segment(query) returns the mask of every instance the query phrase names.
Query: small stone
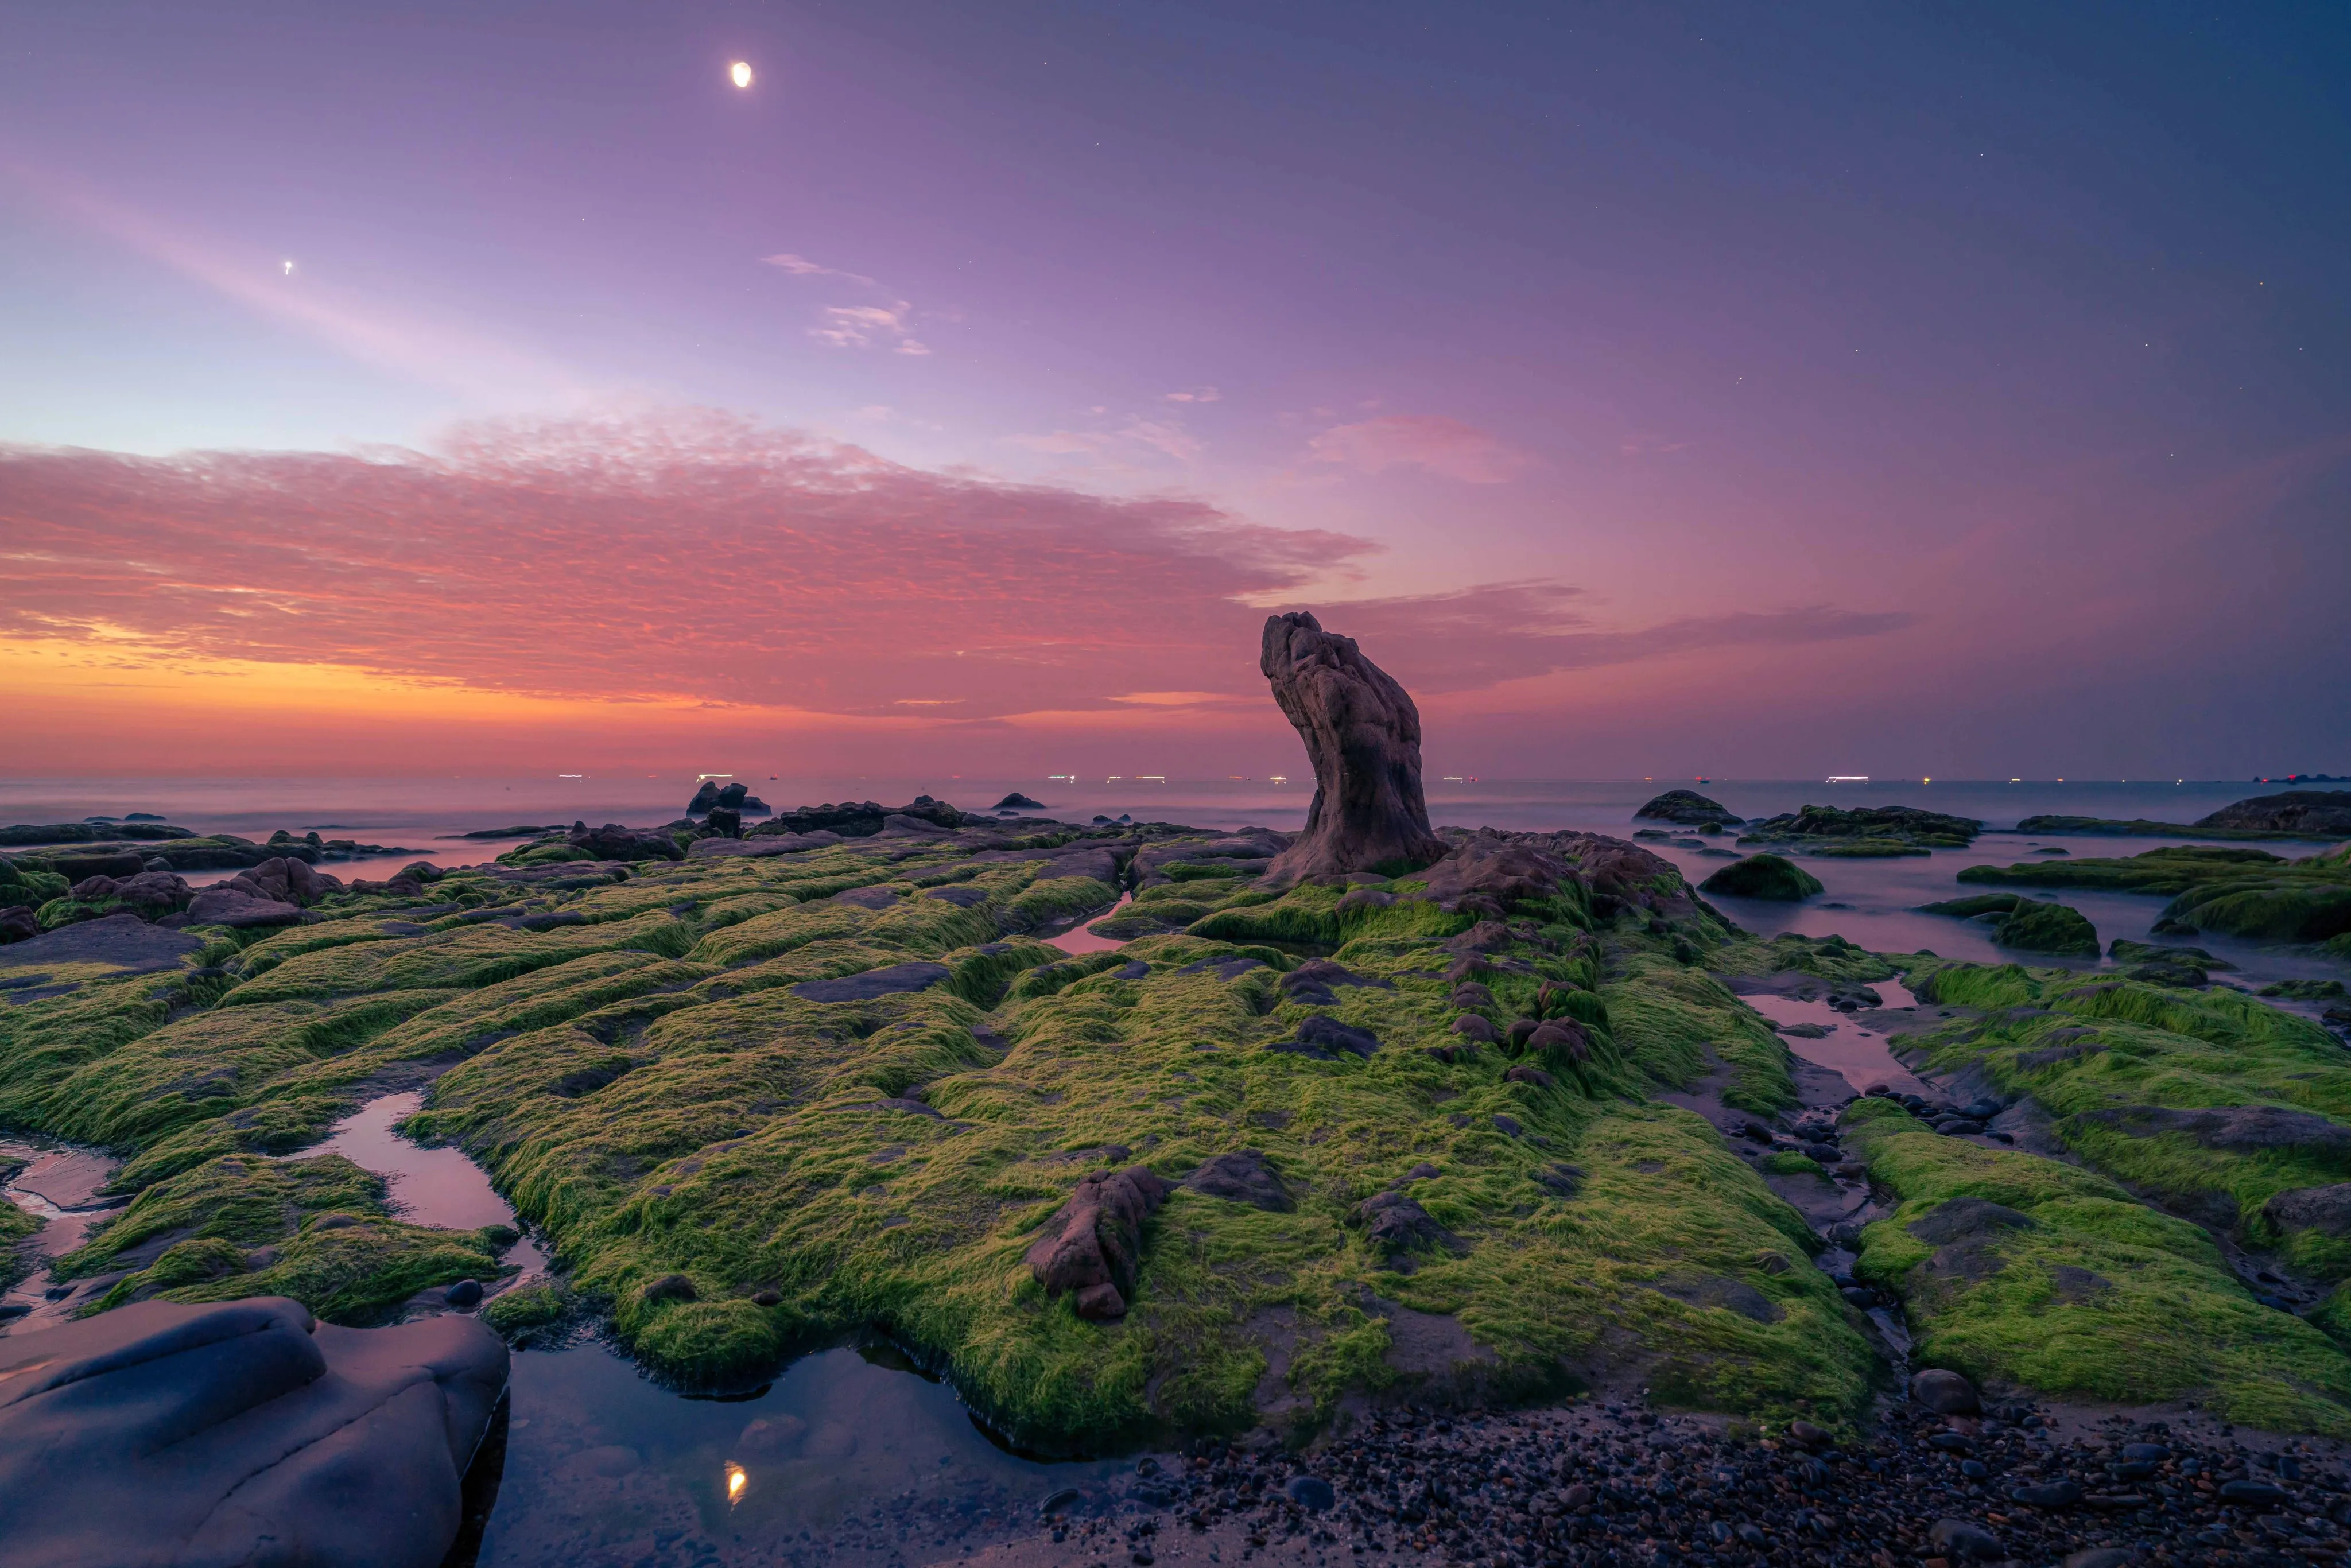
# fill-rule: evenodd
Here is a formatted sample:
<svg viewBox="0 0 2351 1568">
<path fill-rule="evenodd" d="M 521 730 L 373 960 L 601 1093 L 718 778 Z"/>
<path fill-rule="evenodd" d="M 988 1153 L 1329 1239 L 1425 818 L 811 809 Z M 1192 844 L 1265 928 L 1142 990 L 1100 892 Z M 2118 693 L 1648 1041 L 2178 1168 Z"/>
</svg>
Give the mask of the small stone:
<svg viewBox="0 0 2351 1568">
<path fill-rule="evenodd" d="M 2085 1490 L 2078 1483 L 2067 1479 L 2029 1484 L 2011 1489 L 2010 1495 L 2011 1500 L 2022 1505 L 2045 1509 L 2068 1508 L 2081 1500 Z"/>
<path fill-rule="evenodd" d="M 2139 1560 L 2133 1549 L 2123 1547 L 2096 1547 L 2074 1552 L 2062 1560 L 2061 1568 L 2125 1568 Z"/>
<path fill-rule="evenodd" d="M 2287 1496 L 2283 1489 L 2269 1482 L 2250 1479 L 2238 1479 L 2222 1483 L 2219 1490 L 2220 1501 L 2238 1506 L 2271 1506 L 2283 1502 Z"/>
<path fill-rule="evenodd" d="M 1292 1478 L 1287 1484 L 1285 1490 L 1290 1499 L 1300 1507 L 1311 1512 L 1322 1512 L 1332 1508 L 1336 1500 L 1334 1490 L 1330 1483 L 1318 1478 L 1301 1475 Z"/>
<path fill-rule="evenodd" d="M 1937 1521 L 1929 1533 L 1930 1544 L 1948 1558 L 1962 1561 L 1992 1562 L 2005 1558 L 2007 1553 L 1997 1537 L 1974 1521 L 1948 1518 Z"/>
<path fill-rule="evenodd" d="M 479 1304 L 483 1298 L 483 1288 L 479 1281 L 472 1280 L 462 1280 L 449 1286 L 444 1293 L 444 1300 L 449 1306 L 459 1309 L 471 1308 Z"/>
<path fill-rule="evenodd" d="M 1791 1421 L 1786 1430 L 1789 1439 L 1803 1448 L 1814 1450 L 1828 1447 L 1834 1440 L 1833 1434 L 1813 1423 L 1801 1419 Z"/>
</svg>

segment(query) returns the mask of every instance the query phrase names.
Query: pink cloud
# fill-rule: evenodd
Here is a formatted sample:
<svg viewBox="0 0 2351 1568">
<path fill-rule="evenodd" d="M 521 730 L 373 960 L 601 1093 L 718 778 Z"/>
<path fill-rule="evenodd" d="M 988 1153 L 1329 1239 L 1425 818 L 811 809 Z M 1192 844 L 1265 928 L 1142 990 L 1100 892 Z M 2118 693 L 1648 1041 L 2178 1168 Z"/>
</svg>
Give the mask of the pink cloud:
<svg viewBox="0 0 2351 1568">
<path fill-rule="evenodd" d="M 163 460 L 99 452 L 0 447 L 0 637 L 79 644 L 96 658 L 229 660 L 350 669 L 479 692 L 550 698 L 632 698 L 971 726 L 1026 714 L 1176 711 L 1233 697 L 1262 701 L 1255 654 L 1266 604 L 1303 595 L 1377 548 L 1346 533 L 1254 525 L 1196 500 L 1116 500 L 1061 488 L 905 468 L 855 447 L 710 413 L 667 418 L 472 425 L 433 454 L 191 453 Z M 1813 608 L 1694 619 L 1626 631 L 1595 625 L 1576 589 L 1524 581 L 1377 601 L 1307 601 L 1419 691 L 1464 691 L 1524 676 L 1714 647 L 1813 642 L 1895 630 L 1904 618 Z"/>
<path fill-rule="evenodd" d="M 775 267 L 789 275 L 801 277 L 813 276 L 835 277 L 868 286 L 875 286 L 875 279 L 866 276 L 824 266 L 793 253 L 779 253 L 759 258 L 763 264 Z"/>
<path fill-rule="evenodd" d="M 1446 416 L 1384 415 L 1354 423 L 1332 426 L 1309 442 L 1310 461 L 1352 466 L 1376 476 L 1392 467 L 1415 467 L 1468 484 L 1496 484 L 1513 479 L 1531 466 L 1533 459 L 1486 432 Z"/>
</svg>

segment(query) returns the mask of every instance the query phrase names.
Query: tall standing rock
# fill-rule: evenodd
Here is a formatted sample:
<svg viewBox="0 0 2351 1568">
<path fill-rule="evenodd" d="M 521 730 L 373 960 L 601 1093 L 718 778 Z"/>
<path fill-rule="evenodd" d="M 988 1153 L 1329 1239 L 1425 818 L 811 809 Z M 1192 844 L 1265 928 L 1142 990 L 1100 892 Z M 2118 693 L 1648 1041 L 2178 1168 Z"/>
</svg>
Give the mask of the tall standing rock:
<svg viewBox="0 0 2351 1568">
<path fill-rule="evenodd" d="M 1276 701 L 1303 737 L 1318 786 L 1301 836 L 1274 861 L 1267 876 L 1281 883 L 1321 874 L 1425 866 L 1443 857 L 1447 848 L 1430 830 L 1421 783 L 1420 724 L 1416 707 L 1402 685 L 1364 656 L 1352 638 L 1323 632 L 1311 613 L 1295 612 L 1270 617 L 1264 630 L 1260 664 Z"/>
</svg>

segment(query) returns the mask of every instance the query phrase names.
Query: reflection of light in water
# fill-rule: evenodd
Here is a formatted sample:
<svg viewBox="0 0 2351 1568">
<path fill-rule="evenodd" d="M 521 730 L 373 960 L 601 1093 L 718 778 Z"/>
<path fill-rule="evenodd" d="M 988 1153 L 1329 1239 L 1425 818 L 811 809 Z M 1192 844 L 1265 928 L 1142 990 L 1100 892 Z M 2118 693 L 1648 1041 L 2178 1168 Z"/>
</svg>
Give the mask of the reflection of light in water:
<svg viewBox="0 0 2351 1568">
<path fill-rule="evenodd" d="M 740 1465 L 733 1461 L 727 1461 L 725 1466 L 726 1493 L 730 1507 L 739 1501 L 747 1483 L 747 1473 Z"/>
</svg>

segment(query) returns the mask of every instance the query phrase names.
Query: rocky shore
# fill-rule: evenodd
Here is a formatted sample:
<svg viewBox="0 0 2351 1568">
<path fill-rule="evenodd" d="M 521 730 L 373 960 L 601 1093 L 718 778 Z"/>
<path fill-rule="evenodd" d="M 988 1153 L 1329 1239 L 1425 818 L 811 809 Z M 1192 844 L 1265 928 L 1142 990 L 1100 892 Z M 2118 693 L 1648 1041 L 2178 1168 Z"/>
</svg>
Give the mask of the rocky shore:
<svg viewBox="0 0 2351 1568">
<path fill-rule="evenodd" d="M 41 929 L 0 955 L 0 1125 L 112 1150 L 119 1209 L 49 1270 L 61 1309 L 101 1324 L 126 1305 L 287 1299 L 342 1330 L 458 1312 L 525 1345 L 592 1326 L 673 1388 L 727 1396 L 758 1386 L 809 1347 L 871 1334 L 954 1387 L 993 1435 L 1045 1456 L 1157 1450 L 1130 1484 L 956 1537 L 1016 1563 L 1411 1557 L 1468 1562 L 2053 1563 L 2085 1550 L 2200 1563 L 2341 1557 L 2335 1440 L 2351 1437 L 2351 1063 L 2320 1022 L 2212 982 L 2210 955 L 2148 947 L 2126 972 L 1980 965 L 1739 930 L 1667 861 L 1612 835 L 1431 831 L 1418 789 L 1417 716 L 1404 690 L 1311 617 L 1275 617 L 1262 665 L 1324 782 L 1304 833 L 978 814 L 939 801 L 823 803 L 742 827 L 751 799 L 713 789 L 698 821 L 554 830 L 485 865 L 342 882 L 289 849 L 198 893 L 165 869 L 83 877 L 0 861 Z M 405 1131 L 470 1154 L 552 1255 L 550 1276 L 520 1282 L 509 1228 L 445 1230 L 402 1218 L 379 1179 L 314 1145 L 340 1117 L 393 1090 L 426 1094 Z M 1800 1058 L 1747 999 L 1824 996 L 1934 1091 L 1876 1094 Z M 1980 826 L 1898 809 L 1805 809 L 1742 839 L 1808 854 L 1904 852 Z M 2234 848 L 2151 868 L 2189 893 L 2330 908 L 2341 852 L 2295 862 Z M 2096 941 L 2011 886 L 1982 906 L 2025 946 Z M 1740 896 L 1808 897 L 1820 883 L 1771 849 L 1733 863 Z M 852 1546 L 800 1540 L 710 1545 L 718 1561 L 818 1561 Z M 948 1533 L 876 1517 L 857 1528 L 874 1553 L 934 1552 Z M 2039 887 L 2032 873 L 2146 874 L 2137 861 L 2036 862 L 1976 880 Z M 1115 948 L 1073 956 L 1039 938 L 1085 922 Z M 649 1558 L 693 1568 L 701 1539 L 681 1526 Z M 728 1458 L 751 1481 L 789 1458 L 753 1447 Z M 1652 804 L 1720 831 L 1703 797 Z"/>
</svg>

